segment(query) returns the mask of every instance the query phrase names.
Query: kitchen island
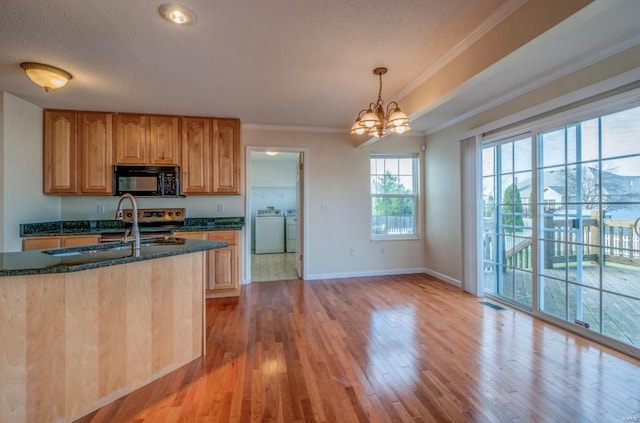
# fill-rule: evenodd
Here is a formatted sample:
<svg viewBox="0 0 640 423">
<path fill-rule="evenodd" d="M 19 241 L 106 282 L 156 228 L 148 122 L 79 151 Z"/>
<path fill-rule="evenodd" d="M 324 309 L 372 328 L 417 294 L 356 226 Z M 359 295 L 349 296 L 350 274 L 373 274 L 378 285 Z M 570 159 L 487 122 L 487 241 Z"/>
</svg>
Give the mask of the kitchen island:
<svg viewBox="0 0 640 423">
<path fill-rule="evenodd" d="M 47 422 L 72 421 L 144 385 L 205 354 L 204 253 L 209 250 L 226 247 L 227 243 L 195 240 L 163 240 L 142 245 L 138 255 L 128 245 L 92 246 L 45 251 L 0 253 L 0 380 L 0 422 Z"/>
</svg>

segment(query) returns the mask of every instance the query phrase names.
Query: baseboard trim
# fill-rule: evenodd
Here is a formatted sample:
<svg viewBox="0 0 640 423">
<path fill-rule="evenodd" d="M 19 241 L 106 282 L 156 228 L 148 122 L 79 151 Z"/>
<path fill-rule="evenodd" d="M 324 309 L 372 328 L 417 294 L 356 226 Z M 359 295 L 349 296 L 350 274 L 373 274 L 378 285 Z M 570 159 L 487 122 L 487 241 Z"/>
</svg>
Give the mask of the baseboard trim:
<svg viewBox="0 0 640 423">
<path fill-rule="evenodd" d="M 383 276 L 418 273 L 426 273 L 426 268 L 408 268 L 406 269 L 386 269 L 370 271 L 341 272 L 333 273 L 329 273 L 307 274 L 304 280 L 336 279 L 377 276 Z"/>
<path fill-rule="evenodd" d="M 462 286 L 460 281 L 443 274 L 435 271 L 431 269 L 425 269 L 424 273 L 425 273 L 433 277 L 453 285 L 461 289 L 461 285 Z"/>
</svg>

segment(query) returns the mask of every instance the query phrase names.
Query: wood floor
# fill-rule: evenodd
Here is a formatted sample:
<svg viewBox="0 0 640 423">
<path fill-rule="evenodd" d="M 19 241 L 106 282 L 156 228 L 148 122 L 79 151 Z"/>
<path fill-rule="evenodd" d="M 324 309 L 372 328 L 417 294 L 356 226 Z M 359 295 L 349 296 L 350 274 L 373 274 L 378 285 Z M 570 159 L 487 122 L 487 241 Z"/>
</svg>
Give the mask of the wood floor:
<svg viewBox="0 0 640 423">
<path fill-rule="evenodd" d="M 640 421 L 640 362 L 514 310 L 495 310 L 457 288 L 424 275 L 393 276 L 311 281 L 296 280 L 245 285 L 239 299 L 207 300 L 208 355 L 79 420 L 83 422 L 423 422 L 609 422 Z"/>
</svg>

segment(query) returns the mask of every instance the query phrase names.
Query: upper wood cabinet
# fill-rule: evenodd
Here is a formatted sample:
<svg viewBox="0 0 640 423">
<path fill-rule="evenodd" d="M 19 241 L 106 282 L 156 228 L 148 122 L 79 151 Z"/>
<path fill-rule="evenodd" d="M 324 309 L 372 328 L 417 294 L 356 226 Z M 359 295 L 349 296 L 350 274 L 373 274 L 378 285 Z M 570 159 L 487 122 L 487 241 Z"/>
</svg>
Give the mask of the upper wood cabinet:
<svg viewBox="0 0 640 423">
<path fill-rule="evenodd" d="M 142 164 L 145 160 L 146 147 L 147 141 L 146 116 L 137 114 L 117 114 L 115 118 L 115 164 Z"/>
<path fill-rule="evenodd" d="M 214 119 L 213 142 L 213 193 L 235 194 L 240 192 L 239 186 L 240 182 L 239 157 L 240 147 L 239 142 L 240 122 L 236 119 Z"/>
<path fill-rule="evenodd" d="M 181 124 L 181 139 L 182 155 L 181 178 L 181 189 L 183 194 L 210 194 L 212 185 L 211 174 L 211 119 L 205 118 L 201 118 L 183 117 Z"/>
<path fill-rule="evenodd" d="M 80 192 L 84 194 L 97 194 L 112 195 L 113 174 L 112 121 L 112 114 L 95 112 L 81 112 L 80 117 L 80 183 L 81 187 Z"/>
<path fill-rule="evenodd" d="M 45 110 L 44 115 L 44 143 L 43 157 L 44 161 L 43 172 L 44 179 L 43 184 L 45 194 L 74 194 L 78 192 L 78 177 L 77 166 L 78 162 L 77 141 L 77 113 L 72 111 L 54 110 Z"/>
<path fill-rule="evenodd" d="M 90 112 L 62 110 L 44 110 L 44 174 L 43 189 L 46 194 L 71 195 L 85 194 L 92 195 L 113 195 L 113 165 L 181 166 L 181 193 L 187 195 L 240 194 L 240 120 L 228 118 L 186 117 L 124 113 Z"/>
<path fill-rule="evenodd" d="M 46 194 L 77 194 L 112 195 L 112 115 L 108 113 L 82 112 L 55 110 L 45 110 L 44 115 L 44 178 L 43 189 Z"/>
<path fill-rule="evenodd" d="M 181 181 L 183 194 L 240 194 L 240 165 L 239 161 L 240 145 L 239 137 L 240 123 L 238 119 L 216 119 L 183 117 L 182 122 L 181 140 L 182 150 Z"/>
<path fill-rule="evenodd" d="M 144 115 L 136 114 L 116 114 L 115 143 L 115 163 L 121 165 L 179 165 L 179 120 L 177 116 Z"/>
<path fill-rule="evenodd" d="M 150 164 L 167 165 L 179 165 L 179 118 L 176 116 L 152 116 L 148 117 L 148 161 Z"/>
</svg>

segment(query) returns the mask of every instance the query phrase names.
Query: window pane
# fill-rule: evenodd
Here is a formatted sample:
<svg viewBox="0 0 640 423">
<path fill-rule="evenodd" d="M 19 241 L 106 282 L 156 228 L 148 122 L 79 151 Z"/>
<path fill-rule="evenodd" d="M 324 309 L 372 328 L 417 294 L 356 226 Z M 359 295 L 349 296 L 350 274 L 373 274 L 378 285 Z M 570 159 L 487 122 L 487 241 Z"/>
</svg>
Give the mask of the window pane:
<svg viewBox="0 0 640 423">
<path fill-rule="evenodd" d="M 603 202 L 607 203 L 624 202 L 640 202 L 640 156 L 635 156 L 622 159 L 612 160 L 607 160 L 602 162 L 603 170 L 602 175 L 603 197 Z"/>
<path fill-rule="evenodd" d="M 495 147 L 484 148 L 482 154 L 482 172 L 483 176 L 495 175 L 494 161 L 495 153 Z"/>
<path fill-rule="evenodd" d="M 514 172 L 530 170 L 532 168 L 531 143 L 531 139 L 529 136 L 528 138 L 514 142 Z"/>
<path fill-rule="evenodd" d="M 596 208 L 600 200 L 600 192 L 599 167 L 597 162 L 584 164 L 571 165 L 567 167 L 566 174 L 567 203 L 582 203 L 587 205 L 589 209 Z"/>
<path fill-rule="evenodd" d="M 580 152 L 581 159 L 576 161 L 581 161 L 585 162 L 599 159 L 599 119 L 593 119 L 581 123 L 579 127 L 580 129 L 580 137 L 578 137 L 576 141 L 580 143 L 581 151 L 576 146 L 576 150 Z"/>
<path fill-rule="evenodd" d="M 565 133 L 564 129 L 560 129 L 545 133 L 540 135 L 540 149 L 539 166 L 544 167 L 553 166 L 563 164 L 565 163 Z"/>
<path fill-rule="evenodd" d="M 501 166 L 500 173 L 504 173 L 513 172 L 513 146 L 510 142 L 499 146 L 500 155 L 501 159 Z"/>
<path fill-rule="evenodd" d="M 567 297 L 567 286 L 566 282 L 550 278 L 542 277 L 539 278 L 540 284 L 540 288 L 542 300 L 541 305 L 541 310 L 549 314 L 553 315 L 562 319 L 566 319 L 567 313 L 566 303 Z"/>
<path fill-rule="evenodd" d="M 636 346 L 640 346 L 640 300 L 636 299 L 632 299 L 604 292 L 603 295 L 603 334 L 620 340 L 623 342 Z"/>
<path fill-rule="evenodd" d="M 640 140 L 640 107 L 631 109 L 602 117 L 601 121 L 602 129 L 602 157 L 606 158 L 640 153 L 640 143 L 637 141 Z"/>
</svg>

